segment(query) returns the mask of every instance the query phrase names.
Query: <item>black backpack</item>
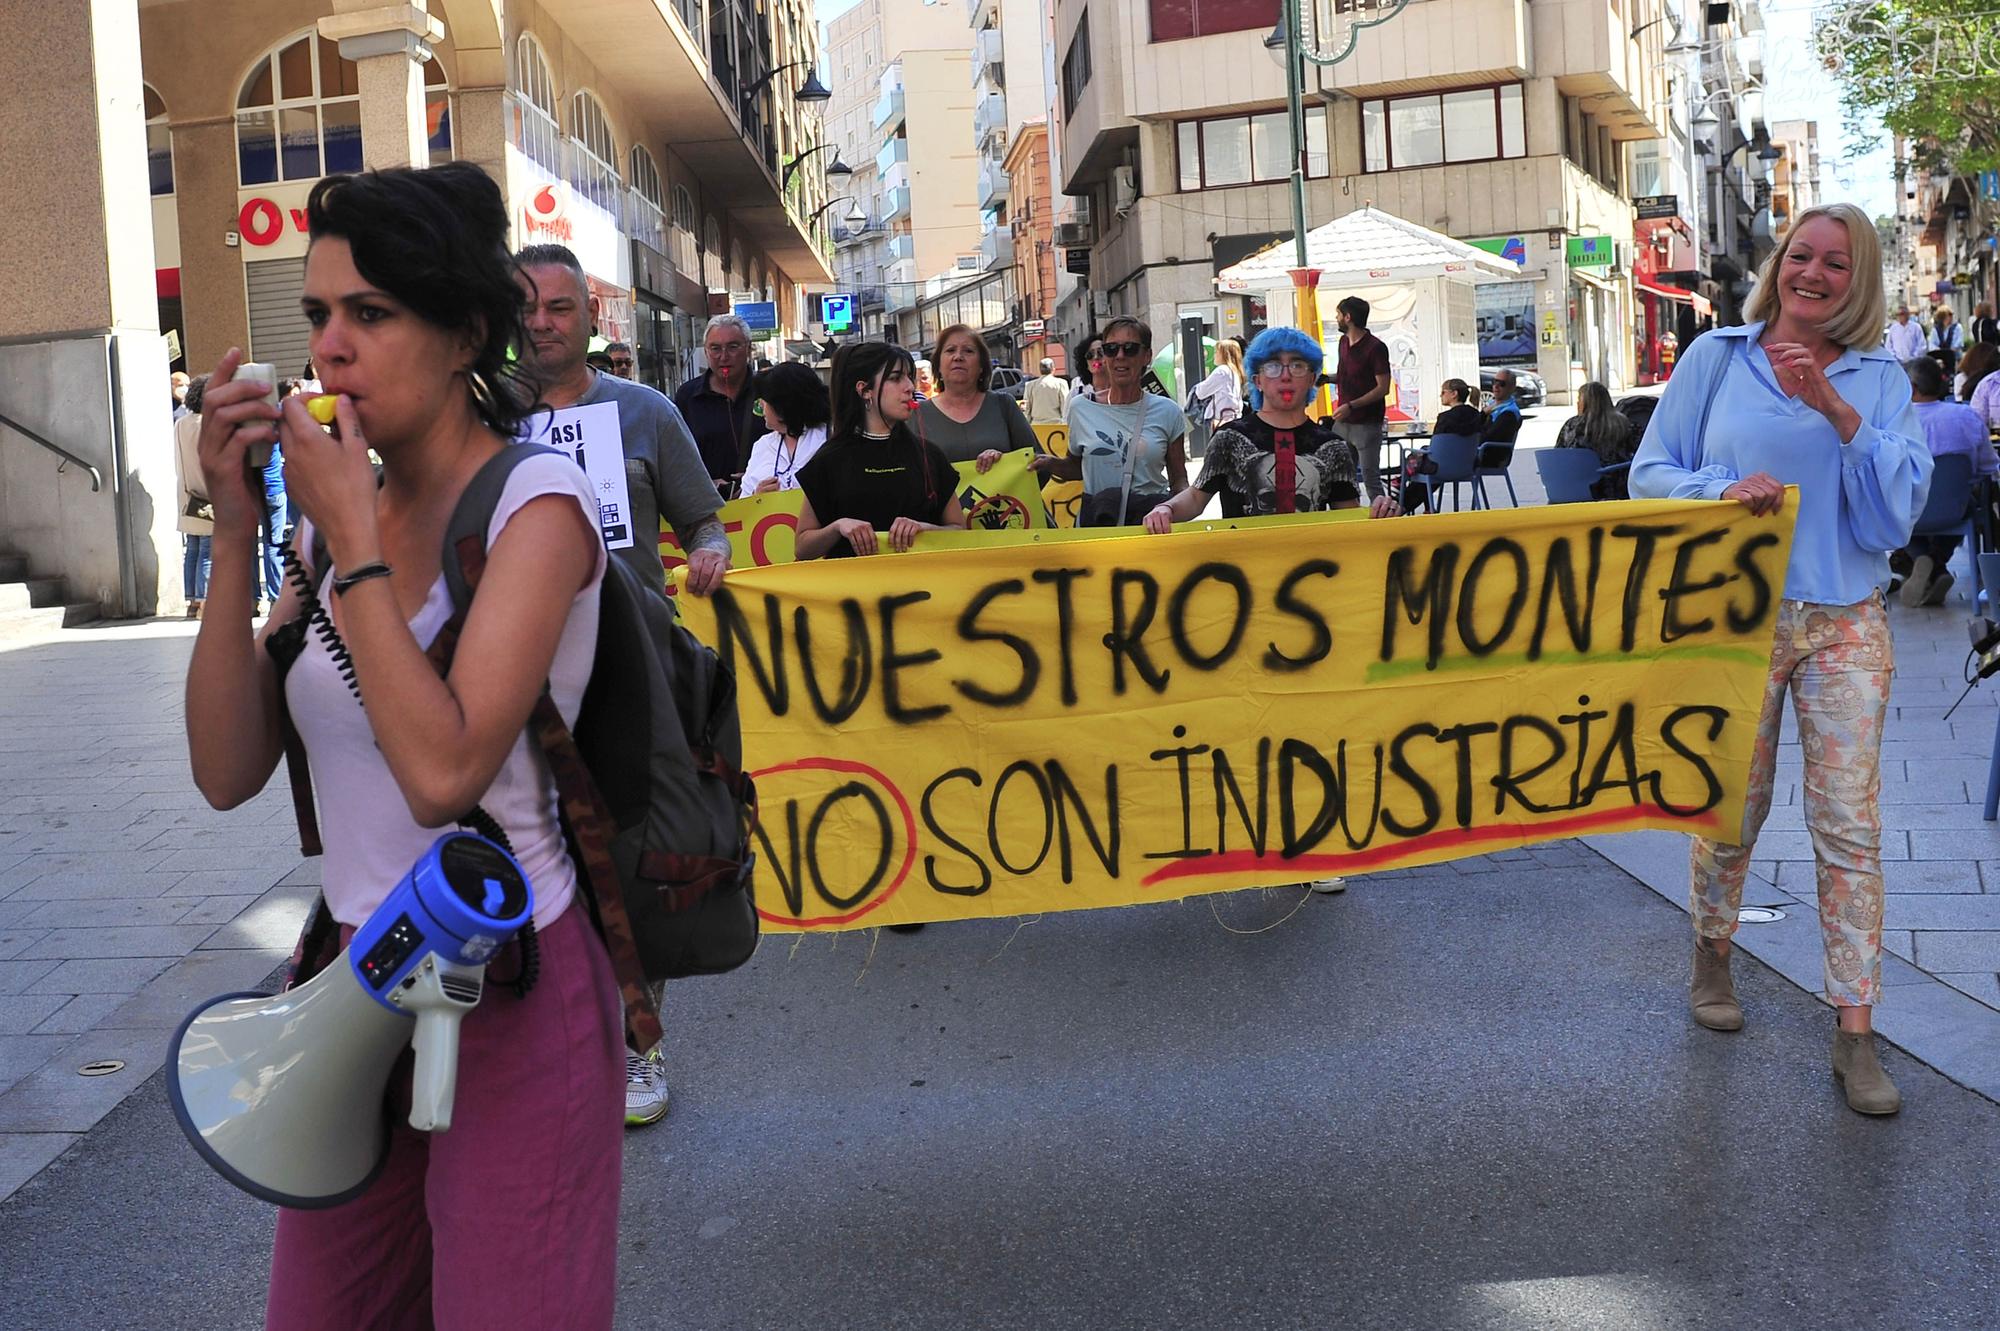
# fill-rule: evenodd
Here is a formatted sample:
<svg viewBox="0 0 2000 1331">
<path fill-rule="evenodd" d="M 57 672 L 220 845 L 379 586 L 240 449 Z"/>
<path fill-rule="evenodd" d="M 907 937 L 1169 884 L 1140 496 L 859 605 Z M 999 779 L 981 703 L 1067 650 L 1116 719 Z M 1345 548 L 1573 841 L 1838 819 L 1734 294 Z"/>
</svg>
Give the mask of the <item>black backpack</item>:
<svg viewBox="0 0 2000 1331">
<path fill-rule="evenodd" d="M 595 662 L 572 732 L 544 688 L 527 725 L 553 771 L 565 834 L 588 902 L 622 987 L 628 1024 L 643 1050 L 659 1038 L 650 982 L 734 970 L 754 952 L 760 932 L 752 894 L 754 856 L 750 844 L 758 813 L 754 785 L 744 770 L 734 678 L 715 653 L 679 623 L 665 597 L 613 554 L 602 580 Z M 447 673 L 486 560 L 486 532 L 512 469 L 536 454 L 568 455 L 532 445 L 511 445 L 482 467 L 460 497 L 446 530 L 442 563 L 454 613 L 427 653 L 440 675 Z M 302 749 L 290 765 L 305 854 L 319 853 Z M 316 547 L 313 567 L 325 577 L 327 555 Z M 288 759 L 298 746 L 287 723 Z"/>
</svg>

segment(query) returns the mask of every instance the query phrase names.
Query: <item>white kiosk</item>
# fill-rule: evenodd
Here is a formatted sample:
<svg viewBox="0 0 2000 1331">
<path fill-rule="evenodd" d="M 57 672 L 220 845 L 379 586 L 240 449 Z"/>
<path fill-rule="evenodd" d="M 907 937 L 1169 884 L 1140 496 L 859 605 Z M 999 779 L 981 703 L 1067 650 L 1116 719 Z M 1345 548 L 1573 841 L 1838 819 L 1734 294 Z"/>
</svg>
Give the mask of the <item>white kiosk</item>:
<svg viewBox="0 0 2000 1331">
<path fill-rule="evenodd" d="M 1331 374 L 1337 358 L 1335 308 L 1347 296 L 1359 296 L 1371 304 L 1369 329 L 1388 346 L 1393 384 L 1386 411 L 1390 425 L 1429 420 L 1438 412 L 1437 387 L 1445 378 L 1457 377 L 1478 389 L 1478 365 L 1474 283 L 1521 275 L 1520 264 L 1366 205 L 1307 233 L 1308 266 L 1319 271 L 1318 300 L 1323 327 L 1308 330 L 1326 349 L 1326 372 Z M 1289 236 L 1223 270 L 1215 283 L 1222 293 L 1264 296 L 1273 326 L 1293 325 L 1295 244 Z"/>
</svg>

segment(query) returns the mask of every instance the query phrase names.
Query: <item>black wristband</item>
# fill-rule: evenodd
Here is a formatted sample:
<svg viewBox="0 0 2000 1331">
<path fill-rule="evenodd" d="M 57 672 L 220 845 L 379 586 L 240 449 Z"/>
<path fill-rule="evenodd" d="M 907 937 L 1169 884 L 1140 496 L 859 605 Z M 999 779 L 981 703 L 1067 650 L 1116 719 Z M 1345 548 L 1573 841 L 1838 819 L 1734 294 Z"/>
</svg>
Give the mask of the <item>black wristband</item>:
<svg viewBox="0 0 2000 1331">
<path fill-rule="evenodd" d="M 343 595 L 352 587 L 370 580 L 392 576 L 393 570 L 385 563 L 376 560 L 344 574 L 337 574 L 332 580 L 333 589 L 336 595 Z"/>
</svg>

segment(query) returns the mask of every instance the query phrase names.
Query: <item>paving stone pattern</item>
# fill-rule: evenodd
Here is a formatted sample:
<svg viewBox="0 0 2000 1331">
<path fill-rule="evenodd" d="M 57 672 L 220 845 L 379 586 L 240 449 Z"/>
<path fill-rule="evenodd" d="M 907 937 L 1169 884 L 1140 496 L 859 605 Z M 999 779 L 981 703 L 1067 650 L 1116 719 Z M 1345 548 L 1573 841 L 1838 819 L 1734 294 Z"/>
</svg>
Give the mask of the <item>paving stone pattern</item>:
<svg viewBox="0 0 2000 1331">
<path fill-rule="evenodd" d="M 45 1166 L 159 1067 L 171 1029 L 200 998 L 262 982 L 294 935 L 317 872 L 302 869 L 281 780 L 242 809 L 212 812 L 191 784 L 180 698 L 194 625 L 164 622 L 89 627 L 10 645 L 0 653 L 0 1198 Z M 102 1060 L 124 1061 L 121 1072 L 86 1078 L 77 1069 Z"/>
</svg>

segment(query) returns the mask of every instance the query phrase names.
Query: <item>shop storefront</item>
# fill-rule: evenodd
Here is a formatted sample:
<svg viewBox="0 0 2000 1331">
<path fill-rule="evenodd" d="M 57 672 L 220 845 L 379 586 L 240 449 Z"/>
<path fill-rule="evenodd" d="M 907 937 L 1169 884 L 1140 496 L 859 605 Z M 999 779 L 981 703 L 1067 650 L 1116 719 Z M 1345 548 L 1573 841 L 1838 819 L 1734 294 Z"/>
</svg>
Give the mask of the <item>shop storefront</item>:
<svg viewBox="0 0 2000 1331">
<path fill-rule="evenodd" d="M 706 295 L 700 283 L 681 273 L 667 256 L 645 242 L 632 241 L 632 344 L 635 355 L 635 374 L 639 380 L 669 395 L 695 373 L 695 356 L 701 345 L 703 318 L 697 312 L 706 308 Z"/>
<path fill-rule="evenodd" d="M 1636 224 L 1633 268 L 1635 312 L 1633 327 L 1635 380 L 1640 386 L 1667 382 L 1682 351 L 1700 331 L 1712 325 L 1714 311 L 1710 300 L 1679 282 L 1696 276 L 1692 230 L 1682 217 L 1642 219 Z"/>
</svg>

